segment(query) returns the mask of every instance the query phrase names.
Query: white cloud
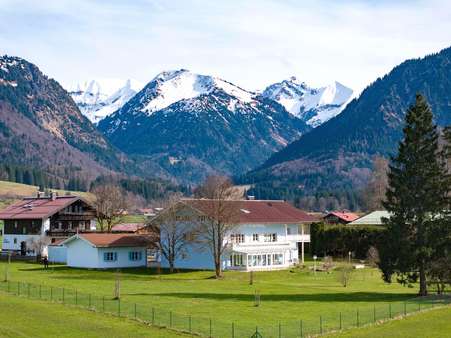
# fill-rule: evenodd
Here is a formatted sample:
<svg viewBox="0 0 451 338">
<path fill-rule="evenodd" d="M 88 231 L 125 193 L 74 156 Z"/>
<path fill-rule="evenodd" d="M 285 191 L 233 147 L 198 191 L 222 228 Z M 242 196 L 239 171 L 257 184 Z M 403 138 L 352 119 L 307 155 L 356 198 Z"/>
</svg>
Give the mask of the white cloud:
<svg viewBox="0 0 451 338">
<path fill-rule="evenodd" d="M 419 57 L 450 45 L 451 17 L 451 4 L 447 1 L 330 1 L 282 1 L 274 0 L 246 1 L 230 0 L 226 1 L 194 0 L 115 1 L 61 0 L 32 2 L 3 0 L 0 9 L 0 52 L 22 56 L 37 64 L 49 75 L 65 83 L 81 79 L 101 77 L 135 78 L 145 82 L 164 69 L 185 68 L 198 72 L 216 75 L 250 89 L 259 89 L 270 83 L 294 75 L 314 85 L 320 85 L 336 80 L 359 90 L 407 58 Z"/>
</svg>

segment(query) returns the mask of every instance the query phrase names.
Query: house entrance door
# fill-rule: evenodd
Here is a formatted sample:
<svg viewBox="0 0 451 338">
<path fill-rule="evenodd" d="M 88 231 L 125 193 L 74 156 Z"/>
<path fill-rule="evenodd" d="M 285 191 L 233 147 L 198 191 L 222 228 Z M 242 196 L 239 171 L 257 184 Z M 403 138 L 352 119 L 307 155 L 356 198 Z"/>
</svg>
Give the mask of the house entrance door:
<svg viewBox="0 0 451 338">
<path fill-rule="evenodd" d="M 20 247 L 22 257 L 23 256 L 27 255 L 26 254 L 26 242 L 24 241 L 22 241 Z"/>
</svg>

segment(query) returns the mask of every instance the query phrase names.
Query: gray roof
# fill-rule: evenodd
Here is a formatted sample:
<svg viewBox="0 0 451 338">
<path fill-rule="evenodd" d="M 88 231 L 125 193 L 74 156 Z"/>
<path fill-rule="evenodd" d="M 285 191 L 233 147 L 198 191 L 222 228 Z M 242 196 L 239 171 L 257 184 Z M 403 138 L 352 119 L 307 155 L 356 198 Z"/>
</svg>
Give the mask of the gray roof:
<svg viewBox="0 0 451 338">
<path fill-rule="evenodd" d="M 349 225 L 383 225 L 382 218 L 389 218 L 390 216 L 389 212 L 382 210 L 378 211 L 374 211 L 366 215 L 361 217 L 354 221 L 350 223 L 347 224 Z"/>
</svg>

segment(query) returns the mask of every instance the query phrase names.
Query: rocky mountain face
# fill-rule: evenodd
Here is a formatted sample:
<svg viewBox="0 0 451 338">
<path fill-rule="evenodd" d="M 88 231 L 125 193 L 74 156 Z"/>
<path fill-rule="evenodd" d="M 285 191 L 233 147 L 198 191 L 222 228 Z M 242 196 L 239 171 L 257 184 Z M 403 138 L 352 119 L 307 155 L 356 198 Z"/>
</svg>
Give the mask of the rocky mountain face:
<svg viewBox="0 0 451 338">
<path fill-rule="evenodd" d="M 436 122 L 440 126 L 451 125 L 451 48 L 447 48 L 438 53 L 419 59 L 408 60 L 396 67 L 388 74 L 378 79 L 364 90 L 359 98 L 349 103 L 343 112 L 273 155 L 264 165 L 244 177 L 242 182 L 258 182 L 257 189 L 276 196 L 281 196 L 288 190 L 303 194 L 327 190 L 351 189 L 365 184 L 370 172 L 371 160 L 374 155 L 388 156 L 395 153 L 401 136 L 405 113 L 409 105 L 413 103 L 417 92 L 425 95 L 434 113 Z"/>
<path fill-rule="evenodd" d="M 70 96 L 56 81 L 47 77 L 34 65 L 18 57 L 2 56 L 0 60 L 0 158 L 2 163 L 11 163 L 43 168 L 55 175 L 66 176 L 68 171 L 76 171 L 93 178 L 100 174 L 108 174 L 115 170 L 122 170 L 126 162 L 125 156 L 111 145 L 97 129 L 83 116 Z"/>
<path fill-rule="evenodd" d="M 163 171 L 183 181 L 197 182 L 212 173 L 238 174 L 257 166 L 273 153 L 299 137 L 311 128 L 300 119 L 287 112 L 282 105 L 264 96 L 247 91 L 233 84 L 218 78 L 196 74 L 183 69 L 175 71 L 162 72 L 151 81 L 120 109 L 100 122 L 98 127 L 108 138 L 111 142 L 126 153 L 159 165 Z"/>
<path fill-rule="evenodd" d="M 325 87 L 317 88 L 311 88 L 304 82 L 299 81 L 296 77 L 291 77 L 290 79 L 270 85 L 263 91 L 262 96 L 273 100 L 284 106 L 285 109 L 294 116 L 299 118 L 312 127 L 316 127 L 327 121 L 341 112 L 345 107 L 347 102 L 351 99 L 353 90 L 337 82 L 335 82 Z"/>
<path fill-rule="evenodd" d="M 68 91 L 82 113 L 84 115 L 92 122 L 96 124 L 102 119 L 119 109 L 139 91 L 143 87 L 140 83 L 134 80 L 128 80 L 124 81 L 116 80 L 93 80 L 75 84 L 68 87 Z"/>
</svg>

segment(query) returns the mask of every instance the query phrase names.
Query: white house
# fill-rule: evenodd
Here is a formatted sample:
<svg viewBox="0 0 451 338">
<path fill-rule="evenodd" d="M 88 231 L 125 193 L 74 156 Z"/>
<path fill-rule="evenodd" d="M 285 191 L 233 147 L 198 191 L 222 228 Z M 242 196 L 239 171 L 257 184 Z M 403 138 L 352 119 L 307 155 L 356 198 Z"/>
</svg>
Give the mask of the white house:
<svg viewBox="0 0 451 338">
<path fill-rule="evenodd" d="M 237 211 L 236 224 L 223 240 L 227 248 L 222 260 L 222 269 L 227 270 L 268 270 L 285 268 L 304 261 L 304 252 L 305 244 L 310 243 L 310 224 L 318 220 L 314 217 L 292 206 L 285 201 L 251 200 L 241 200 L 239 201 L 222 201 L 230 205 L 229 208 Z M 201 199 L 185 199 L 178 203 L 176 214 L 177 220 L 188 229 L 200 220 L 205 221 L 215 218 L 215 213 L 212 209 L 213 200 Z M 213 256 L 204 243 L 193 241 L 175 261 L 175 268 L 202 269 L 214 269 Z M 168 263 L 162 255 L 161 262 L 162 266 L 168 267 Z M 158 222 L 158 217 L 163 217 L 165 210 L 153 220 Z"/>
<path fill-rule="evenodd" d="M 101 269 L 112 268 L 142 267 L 147 265 L 147 248 L 153 244 L 148 236 L 129 234 L 82 233 L 84 234 L 77 234 L 67 239 L 61 243 L 66 249 L 66 255 L 67 265 L 71 267 L 86 268 L 97 268 Z"/>
</svg>

